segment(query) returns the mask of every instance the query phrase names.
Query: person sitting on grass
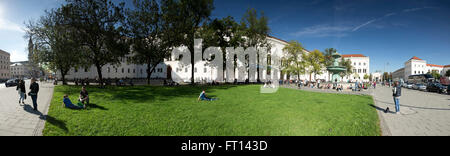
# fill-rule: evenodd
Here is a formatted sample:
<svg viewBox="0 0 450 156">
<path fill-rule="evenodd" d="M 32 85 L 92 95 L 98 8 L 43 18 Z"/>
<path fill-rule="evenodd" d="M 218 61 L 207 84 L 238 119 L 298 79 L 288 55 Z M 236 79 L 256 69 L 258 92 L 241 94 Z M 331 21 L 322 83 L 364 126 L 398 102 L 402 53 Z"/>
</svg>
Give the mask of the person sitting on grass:
<svg viewBox="0 0 450 156">
<path fill-rule="evenodd" d="M 80 106 L 82 105 L 78 105 L 78 106 L 73 104 L 69 98 L 67 94 L 65 94 L 63 98 L 63 102 L 66 108 L 75 109 L 85 109 L 86 107 L 86 105 Z"/>
<path fill-rule="evenodd" d="M 85 86 L 83 86 L 82 89 L 81 93 L 80 91 L 79 101 L 85 105 L 89 105 L 89 98 L 88 91 L 87 91 Z"/>
<path fill-rule="evenodd" d="M 198 98 L 198 101 L 214 101 L 219 99 L 213 98 L 208 98 L 206 95 L 206 94 L 205 90 L 203 90 Z"/>
</svg>

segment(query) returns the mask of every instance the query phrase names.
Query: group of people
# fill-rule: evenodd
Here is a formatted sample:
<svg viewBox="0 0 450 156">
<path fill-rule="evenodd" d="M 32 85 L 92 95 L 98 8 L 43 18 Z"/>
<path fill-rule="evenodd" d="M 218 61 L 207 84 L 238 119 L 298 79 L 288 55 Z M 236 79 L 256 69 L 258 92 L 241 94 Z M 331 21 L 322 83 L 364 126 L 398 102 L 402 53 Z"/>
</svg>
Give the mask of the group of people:
<svg viewBox="0 0 450 156">
<path fill-rule="evenodd" d="M 79 95 L 79 103 L 77 105 L 73 104 L 68 95 L 66 93 L 63 97 L 63 103 L 66 108 L 75 109 L 86 109 L 86 106 L 89 105 L 89 96 L 88 91 L 87 91 L 85 86 L 83 86 L 81 91 Z"/>
<path fill-rule="evenodd" d="M 18 90 L 19 98 L 19 104 L 25 104 L 25 101 L 27 97 L 27 95 L 31 97 L 33 105 L 33 109 L 34 111 L 38 111 L 37 106 L 37 97 L 39 90 L 39 86 L 36 79 L 34 78 L 32 78 L 31 81 L 30 88 L 29 86 L 30 92 L 27 93 L 29 94 L 26 94 L 26 85 L 24 80 L 19 80 L 19 82 L 16 88 L 17 92 Z"/>
</svg>

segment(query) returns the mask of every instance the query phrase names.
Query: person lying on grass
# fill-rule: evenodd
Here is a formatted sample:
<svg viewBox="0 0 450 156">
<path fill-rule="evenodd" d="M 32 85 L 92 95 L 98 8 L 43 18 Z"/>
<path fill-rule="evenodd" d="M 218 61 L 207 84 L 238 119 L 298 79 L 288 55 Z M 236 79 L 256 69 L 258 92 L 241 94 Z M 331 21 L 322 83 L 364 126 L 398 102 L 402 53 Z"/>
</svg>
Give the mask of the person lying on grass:
<svg viewBox="0 0 450 156">
<path fill-rule="evenodd" d="M 206 94 L 205 90 L 203 90 L 198 98 L 198 101 L 215 101 L 219 99 L 216 98 L 208 98 L 206 95 Z"/>
<path fill-rule="evenodd" d="M 83 107 L 81 103 L 80 102 L 78 106 L 73 104 L 69 98 L 67 94 L 65 94 L 63 98 L 64 98 L 63 101 L 64 104 L 66 108 L 75 109 L 85 109 L 86 107 L 86 106 L 84 103 Z"/>
</svg>

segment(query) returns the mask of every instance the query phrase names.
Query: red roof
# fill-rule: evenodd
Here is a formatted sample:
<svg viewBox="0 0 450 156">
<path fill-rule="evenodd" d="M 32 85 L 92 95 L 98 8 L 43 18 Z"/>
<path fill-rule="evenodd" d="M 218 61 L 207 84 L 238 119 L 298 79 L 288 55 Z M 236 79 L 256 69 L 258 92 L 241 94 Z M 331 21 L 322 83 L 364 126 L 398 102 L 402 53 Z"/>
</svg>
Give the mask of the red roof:
<svg viewBox="0 0 450 156">
<path fill-rule="evenodd" d="M 427 64 L 427 66 L 438 67 L 443 68 L 445 66 L 432 64 Z"/>
<path fill-rule="evenodd" d="M 348 57 L 367 57 L 361 54 L 345 54 L 347 55 L 343 55 L 341 56 L 345 58 Z"/>
<path fill-rule="evenodd" d="M 444 68 L 449 67 L 450 67 L 450 65 L 445 65 Z"/>
<path fill-rule="evenodd" d="M 421 60 L 423 60 L 415 56 L 410 59 Z"/>
</svg>

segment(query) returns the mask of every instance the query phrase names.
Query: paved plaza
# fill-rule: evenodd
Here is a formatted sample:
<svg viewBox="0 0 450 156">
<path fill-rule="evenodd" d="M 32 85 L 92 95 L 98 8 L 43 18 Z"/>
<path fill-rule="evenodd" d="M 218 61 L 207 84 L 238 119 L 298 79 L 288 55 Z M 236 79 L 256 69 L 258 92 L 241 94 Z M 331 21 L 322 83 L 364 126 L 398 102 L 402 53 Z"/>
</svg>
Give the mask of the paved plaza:
<svg viewBox="0 0 450 156">
<path fill-rule="evenodd" d="M 450 136 L 450 95 L 446 95 L 402 88 L 402 95 L 400 99 L 400 114 L 394 114 L 395 108 L 392 96 L 392 88 L 386 87 L 378 87 L 374 92 L 374 99 L 378 112 L 380 116 L 380 120 L 384 120 L 384 125 L 388 129 L 383 129 L 383 135 L 404 136 L 417 136 L 415 135 L 424 136 L 434 135 L 443 136 Z M 384 113 L 383 111 L 386 107 L 390 108 L 391 113 Z"/>
<path fill-rule="evenodd" d="M 42 135 L 42 131 L 44 127 L 45 120 L 48 109 L 49 104 L 53 93 L 53 85 L 49 84 L 45 84 L 39 83 L 40 89 L 38 96 L 38 112 L 33 111 L 31 97 L 27 97 L 27 100 L 25 101 L 25 105 L 18 103 L 19 96 L 17 90 L 16 92 L 16 87 L 12 87 L 6 88 L 3 83 L 0 86 L 0 136 L 36 136 Z M 30 81 L 28 80 L 26 83 L 26 91 L 29 92 Z"/>
</svg>

